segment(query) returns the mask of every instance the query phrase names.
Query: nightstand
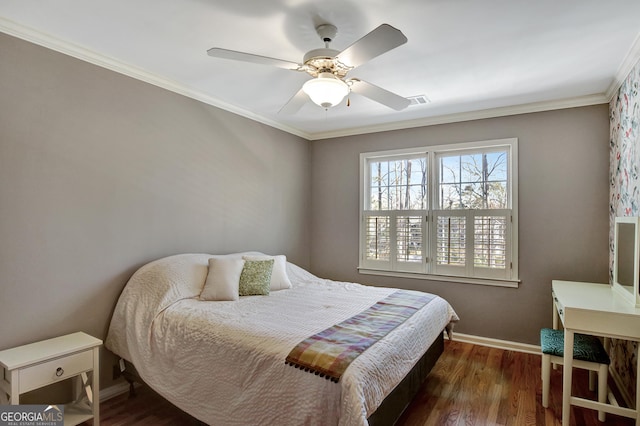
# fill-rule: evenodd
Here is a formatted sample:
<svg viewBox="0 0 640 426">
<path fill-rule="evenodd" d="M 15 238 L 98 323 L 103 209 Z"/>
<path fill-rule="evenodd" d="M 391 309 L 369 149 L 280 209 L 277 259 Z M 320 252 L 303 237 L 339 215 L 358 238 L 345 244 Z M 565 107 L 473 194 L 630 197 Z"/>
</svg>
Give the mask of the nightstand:
<svg viewBox="0 0 640 426">
<path fill-rule="evenodd" d="M 82 332 L 67 335 L 0 351 L 0 365 L 3 369 L 0 384 L 0 403 L 18 405 L 20 394 L 71 378 L 74 382 L 74 402 L 64 405 L 64 425 L 77 425 L 93 418 L 93 425 L 99 425 L 99 351 L 102 341 Z M 88 376 L 90 371 L 93 374 L 90 381 Z"/>
</svg>

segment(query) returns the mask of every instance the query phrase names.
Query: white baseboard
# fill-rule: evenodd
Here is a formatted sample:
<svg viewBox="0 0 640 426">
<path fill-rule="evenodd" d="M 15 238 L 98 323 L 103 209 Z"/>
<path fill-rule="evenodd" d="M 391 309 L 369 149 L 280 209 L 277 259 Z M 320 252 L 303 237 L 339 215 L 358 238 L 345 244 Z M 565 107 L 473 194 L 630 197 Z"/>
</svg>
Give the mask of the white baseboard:
<svg viewBox="0 0 640 426">
<path fill-rule="evenodd" d="M 522 343 L 477 336 L 453 332 L 453 340 L 477 345 L 501 349 L 539 355 L 541 354 L 541 350 L 540 346 L 533 345 Z"/>
</svg>

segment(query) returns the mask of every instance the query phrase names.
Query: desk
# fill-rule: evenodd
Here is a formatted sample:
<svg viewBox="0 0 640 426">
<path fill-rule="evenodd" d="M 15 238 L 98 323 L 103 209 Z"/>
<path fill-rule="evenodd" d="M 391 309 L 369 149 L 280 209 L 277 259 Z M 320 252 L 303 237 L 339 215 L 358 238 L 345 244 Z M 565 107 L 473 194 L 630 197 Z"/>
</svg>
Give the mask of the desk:
<svg viewBox="0 0 640 426">
<path fill-rule="evenodd" d="M 554 305 L 553 314 L 553 327 L 558 328 L 558 318 L 562 321 L 564 328 L 563 402 L 562 409 L 562 426 L 570 426 L 570 405 L 593 409 L 636 419 L 636 425 L 640 426 L 640 418 L 639 411 L 610 404 L 606 404 L 571 396 L 574 334 L 579 333 L 614 338 L 623 340 L 640 341 L 640 310 L 619 295 L 607 284 L 584 283 L 553 280 L 552 285 L 553 301 Z M 636 382 L 636 407 L 640 410 L 640 380 Z M 638 357 L 638 372 L 640 376 L 640 357 Z"/>
</svg>

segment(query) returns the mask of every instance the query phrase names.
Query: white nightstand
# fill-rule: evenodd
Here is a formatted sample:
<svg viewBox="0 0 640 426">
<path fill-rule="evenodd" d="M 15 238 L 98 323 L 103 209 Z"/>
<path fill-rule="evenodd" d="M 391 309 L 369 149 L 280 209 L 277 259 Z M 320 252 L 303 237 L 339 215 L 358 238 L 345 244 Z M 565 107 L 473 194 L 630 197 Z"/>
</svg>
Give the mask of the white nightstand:
<svg viewBox="0 0 640 426">
<path fill-rule="evenodd" d="M 74 402 L 65 405 L 64 414 L 64 425 L 76 425 L 91 419 L 94 425 L 99 425 L 99 348 L 103 341 L 82 332 L 75 333 L 14 348 L 0 351 L 0 366 L 4 369 L 0 380 L 0 403 L 19 404 L 20 394 L 68 379 L 74 379 Z M 87 372 L 92 372 L 92 377 L 90 382 Z"/>
</svg>

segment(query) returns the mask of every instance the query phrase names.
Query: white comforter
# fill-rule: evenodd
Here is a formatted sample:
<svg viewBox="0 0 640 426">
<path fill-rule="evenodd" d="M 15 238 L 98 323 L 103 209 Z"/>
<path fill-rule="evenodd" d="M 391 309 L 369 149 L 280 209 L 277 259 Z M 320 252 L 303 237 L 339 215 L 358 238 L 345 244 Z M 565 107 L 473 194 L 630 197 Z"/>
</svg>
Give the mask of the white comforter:
<svg viewBox="0 0 640 426">
<path fill-rule="evenodd" d="M 118 301 L 106 341 L 107 348 L 135 365 L 142 379 L 157 392 L 186 412 L 211 425 L 367 425 L 367 418 L 410 370 L 445 327 L 458 319 L 450 304 L 438 297 L 357 358 L 344 373 L 340 382 L 336 383 L 286 365 L 284 360 L 293 347 L 302 340 L 363 311 L 395 290 L 320 279 L 293 264 L 287 263 L 287 272 L 293 285 L 293 289 L 271 292 L 270 296 L 246 296 L 235 302 L 203 301 L 198 299 L 207 276 L 209 254 L 186 254 L 161 259 L 144 266 L 133 275 Z"/>
</svg>

